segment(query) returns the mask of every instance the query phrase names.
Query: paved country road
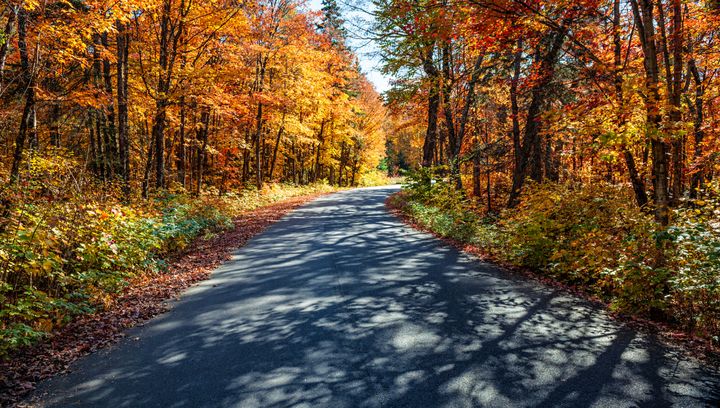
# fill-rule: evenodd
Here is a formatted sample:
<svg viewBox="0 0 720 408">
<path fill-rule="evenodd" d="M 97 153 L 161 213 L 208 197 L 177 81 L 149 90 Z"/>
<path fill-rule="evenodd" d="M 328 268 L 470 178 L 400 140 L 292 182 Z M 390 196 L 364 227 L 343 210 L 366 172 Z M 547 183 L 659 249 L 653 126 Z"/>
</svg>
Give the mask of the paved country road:
<svg viewBox="0 0 720 408">
<path fill-rule="evenodd" d="M 611 407 L 716 406 L 720 395 L 720 375 L 609 319 L 604 312 L 586 302 L 511 275 L 494 266 L 478 262 L 426 234 L 414 231 L 386 212 L 383 201 L 398 188 L 388 187 L 348 191 L 326 196 L 296 210 L 242 248 L 206 282 L 188 291 L 170 312 L 129 333 L 127 339 L 112 348 L 91 355 L 73 366 L 73 372 L 41 385 L 42 406 L 153 407 L 475 407 L 494 406 Z"/>
</svg>

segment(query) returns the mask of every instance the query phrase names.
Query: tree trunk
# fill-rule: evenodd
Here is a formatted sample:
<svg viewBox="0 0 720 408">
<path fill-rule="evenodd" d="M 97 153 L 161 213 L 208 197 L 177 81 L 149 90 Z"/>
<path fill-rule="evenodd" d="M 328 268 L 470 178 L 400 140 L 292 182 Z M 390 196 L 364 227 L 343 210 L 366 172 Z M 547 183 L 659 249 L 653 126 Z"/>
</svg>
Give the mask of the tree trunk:
<svg viewBox="0 0 720 408">
<path fill-rule="evenodd" d="M 260 190 L 263 184 L 262 164 L 263 158 L 262 154 L 263 152 L 262 127 L 263 119 L 262 121 L 263 111 L 263 105 L 260 101 L 257 106 L 256 124 L 255 141 L 255 150 L 256 172 L 256 187 Z"/>
<path fill-rule="evenodd" d="M 111 66 L 110 60 L 105 56 L 102 63 L 103 67 L 103 72 L 104 88 L 107 100 L 105 108 L 106 114 L 106 119 L 104 132 L 106 136 L 107 144 L 107 149 L 108 163 L 113 173 L 117 175 L 121 174 L 121 164 L 118 156 L 117 137 L 115 123 L 115 110 L 113 92 Z M 104 49 L 109 50 L 108 32 L 101 34 L 101 42 Z"/>
<path fill-rule="evenodd" d="M 430 86 L 428 98 L 428 114 L 426 135 L 424 140 L 422 166 L 429 167 L 433 165 L 436 149 L 438 134 L 438 114 L 440 102 L 439 81 L 439 73 L 433 63 L 433 58 L 434 44 L 427 52 L 423 60 L 423 68 L 430 81 Z"/>
<path fill-rule="evenodd" d="M 615 92 L 618 105 L 617 122 L 617 127 L 619 132 L 624 131 L 624 127 L 627 122 L 627 112 L 623 89 L 623 85 L 622 70 L 623 66 L 622 59 L 622 49 L 620 19 L 620 0 L 614 0 L 613 20 L 614 40 L 614 80 Z M 622 151 L 628 173 L 633 189 L 636 202 L 640 208 L 644 208 L 647 204 L 646 188 L 643 180 L 637 169 L 634 158 L 627 145 L 623 144 Z"/>
<path fill-rule="evenodd" d="M 685 137 L 681 134 L 680 130 L 682 118 L 682 83 L 683 55 L 683 35 L 682 6 L 680 0 L 671 0 L 672 18 L 671 44 L 673 64 L 671 84 L 672 93 L 670 102 L 671 106 L 670 117 L 671 123 L 671 127 L 676 133 L 673 138 L 672 145 L 672 163 L 673 167 L 672 180 L 672 201 L 677 205 L 683 193 L 684 188 L 685 166 L 684 154 L 685 146 Z"/>
<path fill-rule="evenodd" d="M 321 126 L 318 135 L 319 144 L 317 145 L 315 162 L 315 166 L 313 178 L 313 181 L 316 182 L 320 179 L 322 170 L 321 158 L 321 154 L 322 148 L 324 141 L 324 134 L 326 125 L 326 121 L 324 119 L 321 123 Z"/>
<path fill-rule="evenodd" d="M 642 46 L 647 90 L 646 105 L 648 133 L 653 163 L 653 177 L 655 212 L 655 219 L 660 225 L 665 226 L 669 224 L 669 202 L 667 145 L 660 133 L 661 116 L 660 111 L 659 77 L 657 53 L 653 16 L 653 5 L 652 0 L 630 0 L 636 24 L 638 28 L 638 35 Z"/>
<path fill-rule="evenodd" d="M 517 169 L 521 160 L 522 152 L 519 117 L 518 92 L 518 88 L 522 58 L 522 40 L 520 39 L 517 43 L 517 50 L 514 57 L 513 66 L 513 74 L 510 83 L 510 95 L 512 124 L 512 136 L 514 159 L 515 168 Z"/>
<path fill-rule="evenodd" d="M 36 128 L 34 76 L 30 64 L 27 43 L 27 37 L 28 15 L 26 10 L 21 6 L 18 11 L 18 49 L 20 56 L 20 61 L 25 97 L 25 104 L 22 115 L 21 121 L 15 142 L 15 147 L 10 175 L 10 185 L 16 183 L 18 179 L 20 164 L 22 159 L 26 138 L 30 137 L 31 145 L 37 138 L 37 130 Z"/>
<path fill-rule="evenodd" d="M 118 116 L 118 142 L 119 172 L 122 182 L 125 199 L 129 201 L 130 191 L 129 145 L 128 122 L 128 58 L 130 37 L 127 24 L 124 24 L 116 20 L 117 36 L 117 94 Z"/>
<path fill-rule="evenodd" d="M 531 92 L 531 100 L 528 111 L 523 141 L 513 175 L 513 182 L 508 202 L 508 207 L 513 208 L 518 204 L 521 191 L 527 172 L 528 165 L 531 159 L 535 168 L 532 175 L 537 181 L 543 175 L 537 172 L 537 166 L 541 164 L 541 139 L 539 134 L 540 118 L 547 96 L 547 90 L 548 86 L 554 78 L 555 65 L 559 56 L 567 31 L 564 22 L 559 30 L 552 33 L 549 37 L 550 48 L 542 57 L 540 53 L 537 54 L 540 64 L 539 71 L 544 74 L 533 86 Z"/>
<path fill-rule="evenodd" d="M 6 62 L 12 35 L 15 29 L 15 22 L 17 18 L 18 10 L 17 6 L 9 6 L 10 12 L 3 34 L 4 41 L 0 47 L 0 94 L 4 93 L 4 74 Z"/>
<path fill-rule="evenodd" d="M 159 64 L 158 81 L 156 92 L 156 110 L 153 122 L 152 135 L 155 146 L 155 160 L 156 188 L 160 189 L 165 187 L 165 156 L 164 152 L 165 144 L 165 131 L 170 84 L 178 42 L 183 30 L 183 17 L 177 22 L 177 26 L 171 23 L 172 0 L 163 0 L 160 25 L 159 52 L 158 66 Z M 187 12 L 181 0 L 180 9 L 181 18 Z"/>
<path fill-rule="evenodd" d="M 269 178 L 272 180 L 275 167 L 280 143 L 284 130 L 285 113 L 283 117 L 281 125 L 279 128 L 276 139 L 273 151 L 271 163 L 269 173 Z"/>
<path fill-rule="evenodd" d="M 144 174 L 142 188 L 142 194 L 143 198 L 147 198 L 149 189 L 150 181 L 150 175 L 152 167 L 153 162 L 153 158 L 154 146 L 155 139 L 151 136 L 149 139 L 146 164 Z"/>
<path fill-rule="evenodd" d="M 704 115 L 704 88 L 703 81 L 698 70 L 694 58 L 688 62 L 690 74 L 692 75 L 695 85 L 695 98 L 693 110 L 695 111 L 694 126 L 693 134 L 694 140 L 693 161 L 696 167 L 702 156 L 702 146 L 705 134 L 703 129 Z M 697 198 L 698 189 L 702 188 L 703 172 L 703 168 L 696 168 L 691 178 L 691 187 L 690 194 L 692 198 Z"/>
<path fill-rule="evenodd" d="M 203 168 L 208 139 L 210 120 L 210 112 L 208 107 L 204 107 L 201 113 L 200 123 L 201 125 L 197 131 L 196 137 L 199 147 L 197 152 L 196 173 L 196 187 L 195 194 L 200 196 L 202 183 Z"/>
<path fill-rule="evenodd" d="M 448 159 L 450 167 L 451 176 L 456 182 L 459 177 L 459 169 L 457 161 L 457 156 L 460 150 L 458 135 L 456 134 L 455 123 L 452 106 L 451 99 L 453 80 L 453 75 L 451 63 L 452 59 L 450 45 L 446 43 L 442 48 L 442 84 L 441 88 L 442 94 L 442 102 L 445 119 L 446 136 L 448 145 Z"/>
</svg>

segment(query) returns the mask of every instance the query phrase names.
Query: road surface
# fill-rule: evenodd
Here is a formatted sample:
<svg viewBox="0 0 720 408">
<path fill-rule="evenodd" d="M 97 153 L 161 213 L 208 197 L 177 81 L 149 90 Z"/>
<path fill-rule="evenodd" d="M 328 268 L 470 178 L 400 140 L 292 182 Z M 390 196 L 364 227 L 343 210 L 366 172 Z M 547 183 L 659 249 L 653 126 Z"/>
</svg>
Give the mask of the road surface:
<svg viewBox="0 0 720 408">
<path fill-rule="evenodd" d="M 40 386 L 41 406 L 128 407 L 501 407 L 542 406 L 554 407 L 717 406 L 720 392 L 720 374 L 656 343 L 652 338 L 626 328 L 589 303 L 507 273 L 497 267 L 476 261 L 426 234 L 414 231 L 385 211 L 384 201 L 397 187 L 352 190 L 326 196 L 296 210 L 244 246 L 207 281 L 187 292 L 171 311 L 130 332 L 124 342 L 78 361 L 71 374 L 56 378 Z"/>
</svg>

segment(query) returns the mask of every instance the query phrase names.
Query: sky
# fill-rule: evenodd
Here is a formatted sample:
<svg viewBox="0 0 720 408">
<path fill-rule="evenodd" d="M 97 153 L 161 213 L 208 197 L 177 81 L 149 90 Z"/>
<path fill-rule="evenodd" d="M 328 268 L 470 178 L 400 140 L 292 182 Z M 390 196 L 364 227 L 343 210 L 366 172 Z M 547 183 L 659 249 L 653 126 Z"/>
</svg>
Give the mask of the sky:
<svg viewBox="0 0 720 408">
<path fill-rule="evenodd" d="M 384 75 L 380 72 L 381 63 L 378 57 L 373 55 L 377 51 L 374 44 L 365 40 L 360 40 L 352 38 L 352 27 L 346 27 L 349 31 L 349 45 L 355 52 L 358 56 L 362 70 L 373 84 L 379 93 L 383 93 L 390 88 L 389 82 L 389 78 Z M 309 0 L 308 7 L 312 10 L 321 10 L 321 0 Z M 343 17 L 347 20 L 350 19 L 350 16 L 346 15 Z M 344 9 L 343 13 L 348 13 Z M 366 14 L 363 18 L 367 18 Z"/>
</svg>

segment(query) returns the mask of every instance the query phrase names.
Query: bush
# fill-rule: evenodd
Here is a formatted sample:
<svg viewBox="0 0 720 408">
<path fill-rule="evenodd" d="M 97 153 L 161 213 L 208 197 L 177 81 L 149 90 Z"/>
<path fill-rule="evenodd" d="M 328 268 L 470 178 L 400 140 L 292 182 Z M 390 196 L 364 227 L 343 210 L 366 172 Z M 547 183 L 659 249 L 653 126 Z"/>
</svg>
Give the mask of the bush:
<svg viewBox="0 0 720 408">
<path fill-rule="evenodd" d="M 668 235 L 674 246 L 669 262 L 673 267 L 670 279 L 670 301 L 675 311 L 675 317 L 689 330 L 697 331 L 713 336 L 715 342 L 720 342 L 720 214 L 719 185 L 715 182 L 704 194 L 704 199 L 688 202 L 686 206 L 677 210 L 675 216 L 675 223 L 668 230 Z"/>
<path fill-rule="evenodd" d="M 362 174 L 359 181 L 359 186 L 364 187 L 383 186 L 395 184 L 400 184 L 404 180 L 400 177 L 392 177 L 388 176 L 386 171 L 380 171 L 382 170 L 375 170 L 369 171 Z"/>
<path fill-rule="evenodd" d="M 667 286 L 667 274 L 661 269 L 652 267 L 659 254 L 653 219 L 635 206 L 627 191 L 621 187 L 599 183 L 593 185 L 581 186 L 554 184 L 530 186 L 522 204 L 515 209 L 504 213 L 501 228 L 505 234 L 504 257 L 510 262 L 540 270 L 553 277 L 569 284 L 583 287 L 591 293 L 613 302 L 613 307 L 626 311 L 643 312 L 664 308 L 664 292 Z"/>
<path fill-rule="evenodd" d="M 221 197 L 209 194 L 198 197 L 176 194 L 163 194 L 151 200 L 133 205 L 123 204 L 111 194 L 70 194 L 50 183 L 60 178 L 50 172 L 66 168 L 53 162 L 45 164 L 46 171 L 14 192 L 20 196 L 0 233 L 0 358 L 16 347 L 30 344 L 44 337 L 55 328 L 67 323 L 74 316 L 110 306 L 131 278 L 141 273 L 158 273 L 163 269 L 163 256 L 182 249 L 195 239 L 205 234 L 212 234 L 233 227 L 232 218 L 246 211 L 296 196 L 331 191 L 331 187 L 322 184 L 307 186 L 268 185 L 262 191 L 250 190 Z M 62 194 L 55 200 L 39 199 L 36 195 L 45 196 L 50 188 Z"/>
<path fill-rule="evenodd" d="M 681 324 L 689 330 L 717 337 L 720 332 L 720 202 L 717 184 L 708 188 L 703 199 L 690 202 L 676 211 L 673 225 L 666 230 L 659 229 L 652 216 L 637 208 L 630 191 L 621 186 L 598 183 L 591 185 L 556 184 L 528 185 L 521 204 L 515 209 L 504 211 L 498 219 L 482 218 L 465 198 L 448 183 L 437 179 L 437 169 L 424 169 L 407 177 L 405 189 L 395 201 L 402 203 L 401 209 L 423 226 L 443 236 L 475 245 L 502 261 L 531 268 L 565 283 L 577 286 L 608 301 L 613 309 L 623 312 L 665 317 Z"/>
</svg>

